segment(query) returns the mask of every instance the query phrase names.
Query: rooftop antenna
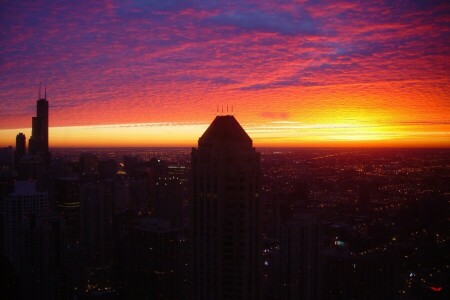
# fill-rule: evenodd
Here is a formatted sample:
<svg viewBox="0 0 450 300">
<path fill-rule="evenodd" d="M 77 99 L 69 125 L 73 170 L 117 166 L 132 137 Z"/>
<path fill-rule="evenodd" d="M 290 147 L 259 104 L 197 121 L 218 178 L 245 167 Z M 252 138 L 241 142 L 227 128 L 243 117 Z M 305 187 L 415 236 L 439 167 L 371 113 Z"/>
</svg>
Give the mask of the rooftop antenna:
<svg viewBox="0 0 450 300">
<path fill-rule="evenodd" d="M 216 115 L 220 114 L 219 113 L 219 105 L 217 105 Z"/>
<path fill-rule="evenodd" d="M 223 113 L 223 104 L 222 106 L 222 115 Z"/>
<path fill-rule="evenodd" d="M 227 115 L 228 113 L 228 104 L 227 106 Z"/>
<path fill-rule="evenodd" d="M 233 104 L 231 107 L 231 113 L 233 116 Z"/>
<path fill-rule="evenodd" d="M 46 84 L 45 82 L 45 90 L 44 95 L 44 99 L 47 99 Z"/>
<path fill-rule="evenodd" d="M 41 99 L 41 84 L 42 84 L 40 81 L 39 88 L 39 92 L 38 99 Z"/>
</svg>

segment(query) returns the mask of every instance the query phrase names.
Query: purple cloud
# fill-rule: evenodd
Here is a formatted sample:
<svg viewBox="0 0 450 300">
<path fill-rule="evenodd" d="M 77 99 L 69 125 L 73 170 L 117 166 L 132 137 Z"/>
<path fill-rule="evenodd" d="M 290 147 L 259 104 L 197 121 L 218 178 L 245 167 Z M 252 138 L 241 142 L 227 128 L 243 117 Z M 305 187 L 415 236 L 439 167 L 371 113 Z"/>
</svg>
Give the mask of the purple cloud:
<svg viewBox="0 0 450 300">
<path fill-rule="evenodd" d="M 313 19 L 305 12 L 298 16 L 294 16 L 288 13 L 284 12 L 275 13 L 271 12 L 267 12 L 260 10 L 254 10 L 250 11 L 235 11 L 223 13 L 209 18 L 205 24 L 211 23 L 221 26 L 233 26 L 240 30 L 253 31 L 272 32 L 287 35 L 305 34 L 310 35 L 318 33 L 318 29 Z"/>
</svg>

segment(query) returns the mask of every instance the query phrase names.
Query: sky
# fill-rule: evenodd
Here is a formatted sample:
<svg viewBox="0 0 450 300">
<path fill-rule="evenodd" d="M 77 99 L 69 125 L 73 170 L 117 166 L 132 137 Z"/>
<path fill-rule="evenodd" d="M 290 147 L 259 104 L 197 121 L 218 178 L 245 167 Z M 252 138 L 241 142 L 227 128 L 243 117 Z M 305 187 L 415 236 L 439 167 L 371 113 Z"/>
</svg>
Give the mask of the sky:
<svg viewBox="0 0 450 300">
<path fill-rule="evenodd" d="M 450 5 L 448 1 L 416 0 L 359 1 L 315 0 L 302 1 L 166 0 L 30 1 L 0 0 L 0 146 L 14 145 L 16 133 L 23 132 L 29 139 L 31 132 L 31 118 L 35 113 L 40 83 L 46 84 L 50 111 L 50 147 L 78 146 L 195 146 L 200 136 L 217 114 L 233 114 L 252 138 L 255 146 L 387 146 L 450 147 Z"/>
</svg>

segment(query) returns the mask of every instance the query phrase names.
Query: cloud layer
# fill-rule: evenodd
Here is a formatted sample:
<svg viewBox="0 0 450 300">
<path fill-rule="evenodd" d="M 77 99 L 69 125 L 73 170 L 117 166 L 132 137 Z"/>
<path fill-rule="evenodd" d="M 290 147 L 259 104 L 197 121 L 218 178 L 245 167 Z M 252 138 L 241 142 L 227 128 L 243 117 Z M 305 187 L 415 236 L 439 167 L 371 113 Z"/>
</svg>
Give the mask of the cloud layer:
<svg viewBox="0 0 450 300">
<path fill-rule="evenodd" d="M 440 125 L 422 125 L 425 131 L 449 131 L 450 102 L 448 96 L 450 92 L 450 5 L 443 1 L 230 1 L 137 0 L 117 1 L 113 0 L 64 2 L 42 0 L 36 1 L 9 1 L 0 3 L 0 130 L 29 127 L 35 108 L 39 82 L 47 82 L 52 126 L 72 126 L 138 123 L 209 123 L 216 111 L 217 105 L 232 105 L 242 124 L 265 126 L 273 120 L 302 122 L 306 124 L 391 124 L 396 127 L 401 122 L 404 133 L 416 131 L 425 121 Z"/>
</svg>

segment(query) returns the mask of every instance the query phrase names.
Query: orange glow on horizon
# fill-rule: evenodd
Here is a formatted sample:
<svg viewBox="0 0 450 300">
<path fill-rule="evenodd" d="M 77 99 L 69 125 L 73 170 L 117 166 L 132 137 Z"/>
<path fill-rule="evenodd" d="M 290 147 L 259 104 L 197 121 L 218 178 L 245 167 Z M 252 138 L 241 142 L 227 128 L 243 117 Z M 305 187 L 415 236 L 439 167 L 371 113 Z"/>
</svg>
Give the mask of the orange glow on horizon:
<svg viewBox="0 0 450 300">
<path fill-rule="evenodd" d="M 256 147 L 274 146 L 279 147 L 327 147 L 331 146 L 348 147 L 450 147 L 450 107 L 444 103 L 446 89 L 437 89 L 430 93 L 419 92 L 424 83 L 415 86 L 419 91 L 412 87 L 402 87 L 402 83 L 378 83 L 374 84 L 338 85 L 306 88 L 287 87 L 263 92 L 242 92 L 242 96 L 229 104 L 234 104 L 235 116 L 253 140 Z M 101 105 L 92 110 L 69 109 L 52 111 L 52 105 L 57 105 L 59 101 L 50 99 L 50 147 L 57 147 L 184 146 L 196 146 L 198 139 L 213 119 L 216 105 L 202 105 L 205 99 L 201 98 L 199 106 L 185 107 L 166 105 L 164 109 L 157 106 L 151 106 L 142 111 L 141 106 L 119 106 L 123 111 L 106 111 Z M 14 129 L 14 123 L 10 122 L 0 130 L 0 146 L 14 145 L 16 133 L 23 132 L 29 140 L 31 128 Z M 209 94 L 212 102 L 221 103 L 221 99 L 235 98 L 233 93 L 227 96 L 219 94 Z M 23 116 L 25 120 L 19 123 L 31 124 L 32 114 Z M 124 102 L 139 103 L 139 99 L 129 99 Z"/>
<path fill-rule="evenodd" d="M 447 126 L 435 126 L 425 129 L 420 126 L 355 124 L 307 124 L 290 121 L 276 121 L 263 124 L 241 124 L 253 140 L 255 147 L 389 147 L 450 147 L 450 140 Z M 204 123 L 140 123 L 136 124 L 122 124 L 86 126 L 50 127 L 50 147 L 158 147 L 162 146 L 185 147 L 195 147 L 199 138 L 210 124 Z M 1 137 L 0 146 L 14 146 L 15 136 L 22 131 L 27 137 L 27 144 L 31 133 L 30 127 L 29 128 L 15 129 L 0 130 Z"/>
</svg>

